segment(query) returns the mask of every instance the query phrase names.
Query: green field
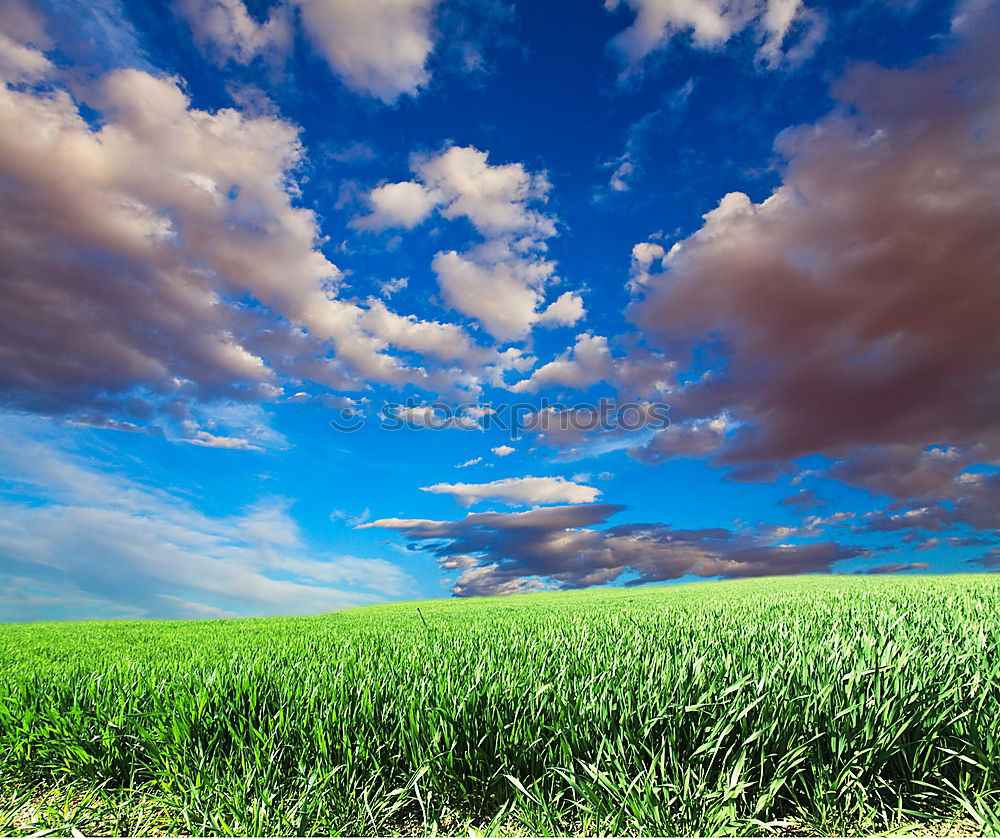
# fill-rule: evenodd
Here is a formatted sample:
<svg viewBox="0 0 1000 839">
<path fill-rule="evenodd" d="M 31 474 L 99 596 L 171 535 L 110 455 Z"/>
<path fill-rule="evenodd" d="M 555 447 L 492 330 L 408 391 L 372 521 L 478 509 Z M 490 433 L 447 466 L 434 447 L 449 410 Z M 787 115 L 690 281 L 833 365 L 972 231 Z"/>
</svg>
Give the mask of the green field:
<svg viewBox="0 0 1000 839">
<path fill-rule="evenodd" d="M 805 577 L 395 604 L 314 617 L 184 622 L 123 622 L 0 626 L 0 833 L 178 833 L 255 835 L 420 834 L 834 834 L 921 830 L 996 833 L 1000 824 L 1000 577 L 966 575 L 941 577 Z"/>
</svg>

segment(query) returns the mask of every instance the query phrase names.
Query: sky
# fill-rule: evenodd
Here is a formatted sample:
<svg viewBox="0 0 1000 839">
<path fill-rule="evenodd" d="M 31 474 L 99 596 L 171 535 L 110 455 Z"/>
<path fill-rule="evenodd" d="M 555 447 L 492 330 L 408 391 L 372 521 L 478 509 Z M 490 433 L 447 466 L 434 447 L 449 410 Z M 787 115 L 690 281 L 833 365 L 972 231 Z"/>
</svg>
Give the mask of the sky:
<svg viewBox="0 0 1000 839">
<path fill-rule="evenodd" d="M 809 573 L 946 573 L 1000 570 L 1000 3 L 976 0 L 177 0 L 6 0 L 0 11 L 0 621 L 309 614 L 387 601 Z"/>
</svg>

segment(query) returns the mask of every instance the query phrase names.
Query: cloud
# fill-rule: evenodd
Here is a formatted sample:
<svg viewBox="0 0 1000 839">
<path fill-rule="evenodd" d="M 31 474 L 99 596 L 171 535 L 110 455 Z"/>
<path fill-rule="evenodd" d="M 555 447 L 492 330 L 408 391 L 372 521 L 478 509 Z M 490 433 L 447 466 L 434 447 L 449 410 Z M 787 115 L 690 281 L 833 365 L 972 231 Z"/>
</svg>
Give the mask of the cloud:
<svg viewBox="0 0 1000 839">
<path fill-rule="evenodd" d="M 260 56 L 283 60 L 290 50 L 294 35 L 293 21 L 297 14 L 309 39 L 348 88 L 391 104 L 403 96 L 415 96 L 431 80 L 427 63 L 434 46 L 432 22 L 437 0 L 292 0 L 272 6 L 265 21 L 259 22 L 250 14 L 243 0 L 175 0 L 175 9 L 190 25 L 195 40 L 206 54 L 217 60 L 230 60 L 245 64 Z"/>
<path fill-rule="evenodd" d="M 605 584 L 621 580 L 631 584 L 669 580 L 689 575 L 729 578 L 830 571 L 834 562 L 862 555 L 862 549 L 826 541 L 802 545 L 772 545 L 751 534 L 720 529 L 679 530 L 662 524 L 629 524 L 594 530 L 624 508 L 618 505 L 592 504 L 541 508 L 521 513 L 473 513 L 458 521 L 381 519 L 364 526 L 400 530 L 413 544 L 433 551 L 443 569 L 459 572 L 451 591 L 460 597 L 512 593 L 546 587 L 566 589 Z"/>
<path fill-rule="evenodd" d="M 382 296 L 387 298 L 407 287 L 409 283 L 409 277 L 396 277 L 383 281 L 380 285 L 380 292 Z"/>
<path fill-rule="evenodd" d="M 508 341 L 523 338 L 533 326 L 572 325 L 584 316 L 583 302 L 576 292 L 567 292 L 547 308 L 538 310 L 543 301 L 543 287 L 553 278 L 555 263 L 541 259 L 526 259 L 502 243 L 490 242 L 488 246 L 475 248 L 463 254 L 453 251 L 439 252 L 431 263 L 445 298 L 453 308 L 478 320 L 485 330 L 499 340 Z"/>
<path fill-rule="evenodd" d="M 266 20 L 259 22 L 251 16 L 242 0 L 175 0 L 174 8 L 190 25 L 194 39 L 205 54 L 220 63 L 231 60 L 245 65 L 259 56 L 283 57 L 291 47 L 294 35 L 291 7 L 281 4 L 272 7 Z"/>
<path fill-rule="evenodd" d="M 612 169 L 608 187 L 613 193 L 622 193 L 630 191 L 643 170 L 643 159 L 645 155 L 648 138 L 657 130 L 664 130 L 669 119 L 684 108 L 696 87 L 696 80 L 690 77 L 684 84 L 664 96 L 662 106 L 645 114 L 629 126 L 623 151 L 619 156 L 605 163 L 603 167 Z M 604 196 L 599 190 L 595 195 L 596 199 Z"/>
<path fill-rule="evenodd" d="M 533 326 L 573 325 L 586 314 L 579 294 L 568 290 L 545 307 L 545 288 L 554 280 L 555 264 L 544 258 L 546 240 L 556 234 L 555 220 L 537 207 L 547 201 L 551 186 L 544 173 L 530 173 L 521 163 L 489 164 L 488 153 L 472 147 L 451 146 L 435 155 L 415 155 L 410 164 L 418 180 L 385 184 L 369 191 L 365 197 L 371 212 L 352 221 L 354 227 L 379 231 L 392 227 L 413 228 L 427 218 L 435 208 L 445 219 L 465 219 L 484 240 L 463 253 L 453 250 L 438 252 L 431 263 L 446 301 L 455 309 L 478 320 L 487 331 L 500 340 L 522 339 Z"/>
<path fill-rule="evenodd" d="M 415 95 L 429 82 L 430 74 L 426 65 L 434 46 L 431 26 L 436 0 L 297 0 L 307 34 L 348 87 L 390 103 L 405 95 Z"/>
<path fill-rule="evenodd" d="M 920 447 L 901 444 L 851 450 L 845 458 L 820 473 L 823 477 L 840 481 L 862 488 L 877 496 L 888 496 L 894 499 L 888 509 L 866 515 L 858 530 L 885 531 L 915 530 L 938 531 L 962 525 L 982 531 L 1000 530 L 1000 478 L 990 444 L 981 443 L 962 448 L 943 446 Z"/>
<path fill-rule="evenodd" d="M 818 496 L 815 490 L 809 489 L 803 489 L 785 498 L 780 502 L 782 505 L 790 507 L 800 512 L 826 505 L 826 501 Z"/>
<path fill-rule="evenodd" d="M 928 448 L 903 444 L 881 446 L 875 449 L 853 450 L 826 471 L 823 476 L 880 494 L 909 499 L 939 497 L 950 494 L 953 490 L 956 476 L 973 462 L 974 457 L 954 447 L 938 446 Z"/>
<path fill-rule="evenodd" d="M 361 513 L 355 514 L 342 510 L 333 510 L 330 514 L 331 521 L 343 521 L 352 527 L 356 527 L 368 521 L 371 517 L 370 509 L 366 506 Z"/>
<path fill-rule="evenodd" d="M 893 563 L 874 567 L 859 573 L 874 574 L 891 574 L 917 570 L 924 570 L 929 568 L 929 564 L 925 562 L 912 562 L 910 563 Z"/>
<path fill-rule="evenodd" d="M 412 315 L 401 315 L 391 311 L 378 299 L 370 299 L 359 322 L 365 329 L 395 347 L 433 356 L 444 361 L 465 363 L 471 366 L 484 365 L 489 362 L 500 363 L 495 351 L 476 345 L 466 331 L 459 325 L 419 319 Z"/>
<path fill-rule="evenodd" d="M 795 65 L 810 55 L 825 32 L 825 23 L 817 12 L 805 6 L 802 0 L 735 0 L 729 3 L 718 0 L 624 0 L 624 4 L 637 13 L 634 22 L 612 40 L 612 44 L 630 68 L 634 68 L 653 52 L 666 48 L 676 35 L 687 33 L 695 47 L 701 49 L 719 49 L 740 32 L 751 29 L 758 44 L 757 59 L 763 66 Z M 605 0 L 605 7 L 613 11 L 623 4 L 623 0 Z"/>
<path fill-rule="evenodd" d="M 566 387 L 584 389 L 601 382 L 613 383 L 630 395 L 645 395 L 665 391 L 672 382 L 672 365 L 661 355 L 635 352 L 619 357 L 613 356 L 606 337 L 584 333 L 577 336 L 575 345 L 552 361 L 546 363 L 534 371 L 531 376 L 515 383 L 509 389 L 516 393 L 533 393 L 548 387 Z"/>
<path fill-rule="evenodd" d="M 339 389 L 360 389 L 369 381 L 440 388 L 474 388 L 485 367 L 504 364 L 497 352 L 477 348 L 461 328 L 394 314 L 378 301 L 364 306 L 337 298 L 343 273 L 323 254 L 317 217 L 297 204 L 296 172 L 304 157 L 296 126 L 272 116 L 249 117 L 234 108 L 209 112 L 193 108 L 179 80 L 135 70 L 116 70 L 81 90 L 87 101 L 76 101 L 61 85 L 61 71 L 31 60 L 17 72 L 45 71 L 49 88 L 6 85 L 0 90 L 0 254 L 6 290 L 0 305 L 0 348 L 6 360 L 0 379 L 0 394 L 8 404 L 42 413 L 102 415 L 125 421 L 150 421 L 157 412 L 199 400 L 274 400 L 289 377 Z M 393 345 L 405 353 L 425 352 L 456 366 L 425 368 L 392 354 Z"/>
<path fill-rule="evenodd" d="M 421 183 L 408 182 L 387 183 L 370 191 L 367 195 L 367 200 L 372 213 L 352 221 L 352 225 L 361 229 L 382 230 L 392 227 L 411 229 L 422 222 L 433 210 L 437 202 L 435 194 Z"/>
<path fill-rule="evenodd" d="M 978 564 L 989 570 L 994 570 L 1000 568 L 1000 547 L 996 547 L 981 555 L 969 561 L 970 564 Z"/>
<path fill-rule="evenodd" d="M 455 468 L 467 468 L 472 466 L 477 465 L 483 461 L 483 458 L 480 456 L 467 460 L 462 463 L 458 464 Z"/>
<path fill-rule="evenodd" d="M 542 239 L 555 235 L 555 220 L 534 208 L 533 203 L 546 201 L 551 185 L 544 173 L 529 173 L 522 163 L 489 164 L 488 153 L 472 147 L 453 146 L 436 155 L 416 156 L 412 167 L 428 189 L 440 196 L 442 215 L 450 219 L 465 217 L 483 237 L 492 238 L 512 234 Z"/>
<path fill-rule="evenodd" d="M 995 537 L 977 536 L 955 536 L 945 537 L 937 536 L 926 538 L 921 534 L 914 534 L 904 538 L 903 542 L 911 542 L 919 540 L 919 544 L 915 545 L 915 550 L 920 551 L 934 550 L 940 548 L 978 547 L 995 544 Z"/>
<path fill-rule="evenodd" d="M 230 449 L 252 451 L 264 451 L 261 447 L 243 438 L 215 435 L 203 430 L 197 430 L 192 437 L 185 438 L 184 442 L 205 447 Z"/>
<path fill-rule="evenodd" d="M 236 613 L 244 615 L 314 613 L 379 601 L 408 594 L 413 581 L 398 567 L 382 560 L 326 555 L 314 551 L 304 541 L 284 499 L 270 498 L 230 516 L 209 517 L 181 494 L 149 487 L 71 449 L 62 426 L 59 436 L 46 420 L 0 416 L 0 462 L 9 485 L 0 495 L 0 552 L 4 557 L 4 575 L 14 579 L 18 590 L 31 594 L 27 601 L 5 596 L 4 620 L 117 617 L 200 617 Z"/>
<path fill-rule="evenodd" d="M 653 436 L 640 445 L 629 448 L 628 453 L 634 458 L 648 464 L 656 464 L 677 458 L 704 456 L 715 452 L 722 444 L 733 423 L 724 415 L 709 419 L 699 420 L 691 420 L 681 423 L 672 423 L 667 427 L 656 431 Z"/>
<path fill-rule="evenodd" d="M 21 0 L 8 0 L 0 9 L 0 77 L 20 82 L 44 78 L 52 69 L 52 64 L 43 52 L 51 47 L 51 41 L 45 30 L 44 23 L 38 12 Z"/>
<path fill-rule="evenodd" d="M 60 65 L 85 68 L 92 73 L 117 68 L 151 69 L 151 65 L 143 43 L 144 37 L 131 22 L 131 9 L 119 0 L 6 0 L 3 7 L 13 6 L 16 12 L 18 7 L 29 7 L 33 16 L 43 24 L 45 32 L 58 47 Z M 5 12 L 0 28 L 10 37 L 44 51 L 53 45 L 48 41 L 24 37 L 23 28 L 7 29 L 9 18 Z"/>
<path fill-rule="evenodd" d="M 909 447 L 916 458 L 930 444 L 999 453 L 1000 334 L 995 326 L 1000 286 L 1000 208 L 992 185 L 1000 175 L 1000 128 L 992 116 L 1000 105 L 997 65 L 990 52 L 998 16 L 992 12 L 969 37 L 954 42 L 947 51 L 900 70 L 857 65 L 834 88 L 836 108 L 817 122 L 781 133 L 775 147 L 784 158 L 781 186 L 759 204 L 740 192 L 726 195 L 697 232 L 674 245 L 663 258 L 663 273 L 642 281 L 642 295 L 629 312 L 651 342 L 686 360 L 695 347 L 714 369 L 672 394 L 671 406 L 677 418 L 703 418 L 729 411 L 742 426 L 720 442 L 720 464 L 792 460 L 815 452 L 838 458 L 873 447 Z M 636 258 L 641 274 L 659 254 L 645 250 Z"/>
<path fill-rule="evenodd" d="M 666 251 L 661 244 L 654 242 L 640 242 L 633 246 L 630 272 L 631 278 L 628 288 L 634 293 L 638 292 L 651 280 L 651 270 L 654 264 L 658 262 L 661 264 L 666 255 Z"/>
<path fill-rule="evenodd" d="M 511 504 L 585 503 L 595 501 L 600 494 L 600 489 L 575 483 L 560 477 L 525 477 L 521 478 L 508 478 L 480 484 L 464 483 L 442 483 L 420 488 L 426 492 L 453 495 L 457 502 L 465 506 L 487 499 L 495 499 Z"/>
<path fill-rule="evenodd" d="M 505 457 L 513 453 L 515 450 L 512 446 L 502 445 L 491 449 L 491 452 L 498 457 Z"/>
<path fill-rule="evenodd" d="M 935 504 L 930 506 L 918 507 L 891 514 L 883 513 L 868 513 L 863 518 L 863 524 L 855 528 L 857 531 L 882 532 L 890 532 L 918 528 L 929 530 L 939 531 L 954 524 L 955 516 L 952 511 Z"/>
</svg>

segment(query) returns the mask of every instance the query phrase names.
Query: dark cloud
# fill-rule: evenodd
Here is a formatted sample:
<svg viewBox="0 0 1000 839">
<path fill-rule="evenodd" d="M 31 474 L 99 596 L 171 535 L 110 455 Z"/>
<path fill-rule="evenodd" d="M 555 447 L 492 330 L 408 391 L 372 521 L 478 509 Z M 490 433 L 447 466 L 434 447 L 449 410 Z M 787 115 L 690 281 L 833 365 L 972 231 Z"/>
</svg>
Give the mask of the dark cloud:
<svg viewBox="0 0 1000 839">
<path fill-rule="evenodd" d="M 866 571 L 857 573 L 876 574 L 890 574 L 916 570 L 924 570 L 928 568 L 929 564 L 925 562 L 915 562 L 913 563 L 895 563 L 878 566 L 871 568 Z"/>
<path fill-rule="evenodd" d="M 864 554 L 862 549 L 827 541 L 801 545 L 768 544 L 758 535 L 721 528 L 678 529 L 662 524 L 627 524 L 592 530 L 625 508 L 617 505 L 595 504 L 541 508 L 522 513 L 477 513 L 455 522 L 412 519 L 381 519 L 362 527 L 384 527 L 402 532 L 415 544 L 436 554 L 443 569 L 459 572 L 452 591 L 461 596 L 515 593 L 550 586 L 563 589 L 578 588 L 621 580 L 634 584 L 676 579 L 686 575 L 732 578 L 831 571 L 832 563 Z"/>
<path fill-rule="evenodd" d="M 827 504 L 826 501 L 818 496 L 815 490 L 809 489 L 803 489 L 792 495 L 787 497 L 780 502 L 782 505 L 790 507 L 800 512 L 813 509 Z"/>
<path fill-rule="evenodd" d="M 992 570 L 1000 568 L 1000 547 L 995 547 L 980 556 L 968 561 L 971 564 L 977 564 L 982 566 L 987 569 Z"/>
<path fill-rule="evenodd" d="M 720 363 L 715 371 L 671 396 L 675 420 L 714 417 L 727 410 L 744 424 L 727 435 L 719 450 L 719 463 L 738 464 L 791 460 L 816 452 L 839 458 L 856 447 L 909 447 L 915 457 L 932 443 L 1000 454 L 1000 236 L 1000 121 L 1000 66 L 995 58 L 998 12 L 995 6 L 974 19 L 967 14 L 947 51 L 904 69 L 857 65 L 834 87 L 835 109 L 817 122 L 781 133 L 775 147 L 784 160 L 781 186 L 759 205 L 741 193 L 730 193 L 705 218 L 704 226 L 663 256 L 664 273 L 640 278 L 645 296 L 631 307 L 631 315 L 650 340 L 679 360 L 711 338 Z"/>
<path fill-rule="evenodd" d="M 955 513 L 939 504 L 934 504 L 929 506 L 904 509 L 897 512 L 884 512 L 865 514 L 862 523 L 853 528 L 855 532 L 890 532 L 920 528 L 924 530 L 939 531 L 951 526 L 955 523 Z"/>
<path fill-rule="evenodd" d="M 953 548 L 986 546 L 995 543 L 995 538 L 989 538 L 981 536 L 951 536 L 947 537 L 939 536 L 927 537 L 917 533 L 912 533 L 903 538 L 903 542 L 920 542 L 915 549 L 919 551 L 925 551 L 943 547 Z"/>
<path fill-rule="evenodd" d="M 880 487 L 884 493 L 902 496 L 885 510 L 865 515 L 855 531 L 885 532 L 909 530 L 939 531 L 956 527 L 965 527 L 988 533 L 1000 530 L 1000 473 L 991 470 L 981 472 L 966 468 L 968 460 L 960 458 L 950 459 L 949 465 L 941 470 L 924 468 L 925 456 L 921 456 L 912 464 L 901 463 L 899 470 L 883 470 L 884 463 L 876 456 L 872 469 L 865 472 L 855 471 L 855 475 L 864 475 L 860 484 L 869 488 Z M 840 476 L 844 472 L 836 467 L 829 475 Z M 947 455 L 933 455 L 932 460 L 943 460 Z M 984 538 L 955 536 L 951 541 L 962 538 Z"/>
<path fill-rule="evenodd" d="M 902 499 L 925 499 L 946 497 L 952 494 L 956 476 L 975 461 L 975 454 L 944 446 L 926 447 L 897 444 L 865 449 L 853 449 L 840 461 L 827 470 L 823 476 L 880 494 Z"/>
</svg>

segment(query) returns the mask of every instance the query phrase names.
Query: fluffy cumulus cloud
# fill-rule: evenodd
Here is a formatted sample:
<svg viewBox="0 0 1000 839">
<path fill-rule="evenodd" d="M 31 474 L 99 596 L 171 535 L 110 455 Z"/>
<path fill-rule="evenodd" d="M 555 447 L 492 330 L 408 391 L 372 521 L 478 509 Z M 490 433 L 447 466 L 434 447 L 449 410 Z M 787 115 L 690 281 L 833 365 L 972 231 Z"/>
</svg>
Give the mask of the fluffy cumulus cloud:
<svg viewBox="0 0 1000 839">
<path fill-rule="evenodd" d="M 659 264 L 662 268 L 662 261 L 666 255 L 666 251 L 662 245 L 656 242 L 641 242 L 634 245 L 632 250 L 631 277 L 629 284 L 629 289 L 634 292 L 640 291 L 650 280 L 653 266 Z"/>
<path fill-rule="evenodd" d="M 434 48 L 433 15 L 437 0 L 288 0 L 274 5 L 265 20 L 259 22 L 249 12 L 243 0 L 175 0 L 175 8 L 189 23 L 196 42 L 213 58 L 247 63 L 259 56 L 284 57 L 294 36 L 293 21 L 298 15 L 307 36 L 344 83 L 354 91 L 392 103 L 404 95 L 415 95 L 431 79 L 426 64 Z"/>
<path fill-rule="evenodd" d="M 371 213 L 353 221 L 354 226 L 363 229 L 380 230 L 392 227 L 411 229 L 421 223 L 434 210 L 436 203 L 436 196 L 421 183 L 408 182 L 388 183 L 371 190 L 367 197 Z"/>
<path fill-rule="evenodd" d="M 605 6 L 612 11 L 624 5 L 636 13 L 634 22 L 612 40 L 612 44 L 630 66 L 635 66 L 656 50 L 666 48 L 677 35 L 688 34 L 694 46 L 703 49 L 719 49 L 736 35 L 747 30 L 752 31 L 758 43 L 757 58 L 763 65 L 796 64 L 809 55 L 823 35 L 825 27 L 822 18 L 800 0 L 605 0 Z"/>
<path fill-rule="evenodd" d="M 798 545 L 770 544 L 759 536 L 720 528 L 684 530 L 661 524 L 632 524 L 595 528 L 625 508 L 616 505 L 594 504 L 548 507 L 520 513 L 473 513 L 455 522 L 414 519 L 380 519 L 363 526 L 393 529 L 406 535 L 413 544 L 427 547 L 437 556 L 443 570 L 457 572 L 452 591 L 459 597 L 514 593 L 545 587 L 569 589 L 620 581 L 633 584 L 675 579 L 689 575 L 730 578 L 830 571 L 834 563 L 864 554 L 862 549 L 827 541 Z"/>
<path fill-rule="evenodd" d="M 995 326 L 1000 304 L 1000 204 L 997 198 L 1000 179 L 1000 72 L 991 52 L 997 32 L 996 11 L 981 15 L 944 53 L 898 71 L 865 64 L 852 69 L 834 88 L 838 106 L 818 122 L 783 132 L 775 146 L 785 160 L 781 185 L 761 204 L 740 193 L 726 194 L 698 231 L 662 255 L 654 245 L 635 252 L 639 297 L 630 315 L 672 358 L 688 358 L 695 348 L 718 361 L 709 375 L 699 376 L 671 395 L 671 406 L 678 420 L 702 420 L 729 411 L 740 426 L 718 439 L 721 463 L 737 464 L 789 461 L 814 452 L 854 461 L 840 468 L 840 478 L 894 483 L 893 494 L 914 495 L 922 484 L 954 480 L 956 462 L 993 461 L 1000 453 L 1000 333 Z M 913 468 L 899 472 L 899 458 L 909 459 Z M 657 259 L 663 271 L 648 272 Z"/>
<path fill-rule="evenodd" d="M 21 44 L 21 51 L 9 54 L 6 83 L 0 91 L 0 249 L 5 291 L 0 304 L 0 391 L 7 402 L 32 410 L 148 419 L 156 404 L 170 403 L 175 414 L 186 399 L 273 399 L 286 379 L 305 379 L 333 388 L 360 388 L 370 381 L 447 388 L 474 385 L 485 364 L 503 365 L 503 358 L 477 348 L 461 328 L 397 315 L 375 300 L 368 307 L 337 298 L 342 272 L 323 254 L 317 219 L 311 210 L 296 206 L 295 171 L 304 157 L 295 126 L 272 116 L 249 117 L 233 108 L 210 112 L 194 108 L 177 80 L 136 70 L 116 70 L 71 96 L 60 74 L 31 45 Z M 431 370 L 413 363 L 413 351 L 436 358 Z M 16 83 L 28 75 L 40 83 L 27 87 Z M 392 353 L 392 346 L 409 355 L 405 361 Z"/>
<path fill-rule="evenodd" d="M 601 382 L 614 383 L 620 390 L 632 396 L 643 396 L 665 392 L 671 385 L 673 377 L 673 365 L 660 354 L 635 352 L 617 358 L 613 355 L 606 337 L 585 333 L 577 336 L 575 345 L 557 358 L 538 367 L 530 376 L 515 383 L 509 389 L 516 393 L 533 393 L 545 388 L 560 387 L 584 389 Z"/>
<path fill-rule="evenodd" d="M 372 95 L 388 103 L 404 95 L 415 95 L 430 79 L 426 64 L 434 45 L 431 32 L 432 14 L 437 0 L 296 0 L 308 35 L 347 85 L 355 90 Z"/>
<path fill-rule="evenodd" d="M 394 228 L 413 229 L 436 209 L 445 219 L 465 219 L 483 240 L 467 251 L 445 250 L 436 255 L 432 264 L 446 301 L 455 309 L 478 320 L 485 330 L 502 341 L 523 338 L 534 325 L 572 325 L 584 316 L 583 302 L 577 292 L 565 291 L 545 305 L 546 287 L 554 281 L 555 263 L 545 258 L 546 240 L 556 235 L 555 219 L 538 209 L 546 202 L 551 186 L 544 173 L 531 173 L 520 163 L 490 164 L 487 153 L 472 147 L 450 147 L 435 155 L 416 155 L 411 163 L 416 180 L 383 184 L 373 189 L 365 196 L 371 212 L 354 220 L 354 227 L 372 230 Z"/>
<path fill-rule="evenodd" d="M 208 517 L 182 495 L 151 487 L 84 457 L 65 443 L 55 443 L 45 421 L 0 417 L 0 464 L 5 474 L 16 476 L 0 494 L 0 553 L 4 558 L 0 581 L 5 594 L 0 620 L 28 620 L 82 617 L 208 617 L 259 614 L 316 613 L 407 595 L 414 583 L 400 568 L 384 560 L 316 554 L 305 543 L 286 501 L 274 497 L 231 516 Z"/>
<path fill-rule="evenodd" d="M 467 483 L 440 483 L 421 488 L 425 491 L 438 494 L 450 494 L 465 507 L 487 499 L 496 499 L 513 505 L 522 504 L 583 503 L 596 501 L 601 492 L 596 488 L 573 482 L 561 477 L 546 477 L 507 478 L 479 484 Z"/>
</svg>

